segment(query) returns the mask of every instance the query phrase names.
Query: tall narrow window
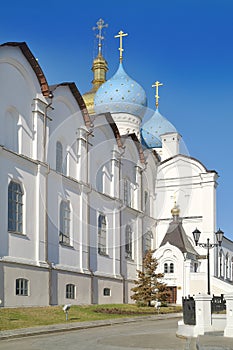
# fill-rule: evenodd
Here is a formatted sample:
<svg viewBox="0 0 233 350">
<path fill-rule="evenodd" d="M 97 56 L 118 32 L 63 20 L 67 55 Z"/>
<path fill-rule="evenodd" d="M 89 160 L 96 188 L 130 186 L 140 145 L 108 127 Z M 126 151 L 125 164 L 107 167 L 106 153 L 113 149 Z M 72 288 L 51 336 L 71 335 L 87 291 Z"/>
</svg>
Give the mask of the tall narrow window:
<svg viewBox="0 0 233 350">
<path fill-rule="evenodd" d="M 20 279 L 16 279 L 16 295 L 24 296 L 28 296 L 29 291 L 28 290 L 28 280 L 23 278 L 18 278 Z"/>
<path fill-rule="evenodd" d="M 173 273 L 174 273 L 174 263 L 170 263 L 170 271 L 168 272 Z"/>
<path fill-rule="evenodd" d="M 75 285 L 73 284 L 67 284 L 66 287 L 66 298 L 69 299 L 75 299 Z"/>
<path fill-rule="evenodd" d="M 145 255 L 151 248 L 151 245 L 152 233 L 153 232 L 150 231 L 146 232 L 143 236 L 143 251 Z"/>
<path fill-rule="evenodd" d="M 164 263 L 164 273 L 168 273 L 168 263 Z"/>
<path fill-rule="evenodd" d="M 227 251 L 225 260 L 226 268 L 225 278 L 228 279 L 229 275 L 228 277 L 229 270 L 228 272 L 229 266 L 229 255 Z"/>
<path fill-rule="evenodd" d="M 130 225 L 127 225 L 125 231 L 125 254 L 126 258 L 131 259 L 132 259 L 133 255 L 133 239 L 132 230 Z"/>
<path fill-rule="evenodd" d="M 56 171 L 60 172 L 61 174 L 63 171 L 63 147 L 61 143 L 62 142 L 57 141 L 56 146 Z"/>
<path fill-rule="evenodd" d="M 60 206 L 60 230 L 59 239 L 60 243 L 62 243 L 66 245 L 70 245 L 70 207 L 69 202 L 62 200 Z"/>
<path fill-rule="evenodd" d="M 150 215 L 150 202 L 149 193 L 150 192 L 146 191 L 144 193 L 144 210 L 147 215 Z"/>
<path fill-rule="evenodd" d="M 13 181 L 11 181 L 8 187 L 8 231 L 22 233 L 23 217 L 23 192 L 20 184 Z"/>
<path fill-rule="evenodd" d="M 124 179 L 124 204 L 130 207 L 131 207 L 132 204 L 131 199 L 131 184 L 129 180 L 128 179 Z"/>
<path fill-rule="evenodd" d="M 107 247 L 106 243 L 107 239 L 106 224 L 106 219 L 105 215 L 101 214 L 100 214 L 98 218 L 98 253 L 101 254 L 106 255 L 107 253 Z"/>
<path fill-rule="evenodd" d="M 219 276 L 221 279 L 222 275 L 222 270 L 223 266 L 222 265 L 223 253 L 222 249 L 220 249 L 219 254 Z"/>
<path fill-rule="evenodd" d="M 60 141 L 57 141 L 56 146 L 56 171 L 66 175 L 67 171 L 67 154 L 65 155 L 64 156 L 63 147 Z"/>
</svg>

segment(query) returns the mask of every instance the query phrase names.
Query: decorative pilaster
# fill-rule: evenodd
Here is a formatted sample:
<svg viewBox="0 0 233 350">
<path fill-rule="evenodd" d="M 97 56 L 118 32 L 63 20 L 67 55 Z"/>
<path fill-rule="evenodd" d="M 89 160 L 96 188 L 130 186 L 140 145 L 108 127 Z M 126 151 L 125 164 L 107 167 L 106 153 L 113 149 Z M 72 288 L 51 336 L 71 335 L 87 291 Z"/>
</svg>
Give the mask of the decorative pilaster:
<svg viewBox="0 0 233 350">
<path fill-rule="evenodd" d="M 77 131 L 77 180 L 87 183 L 88 181 L 88 138 L 89 132 L 84 126 L 83 128 L 79 128 Z"/>
<path fill-rule="evenodd" d="M 134 208 L 137 210 L 141 211 L 142 209 L 142 174 L 142 170 L 141 166 L 137 165 L 136 168 L 136 186 L 134 196 Z"/>
</svg>

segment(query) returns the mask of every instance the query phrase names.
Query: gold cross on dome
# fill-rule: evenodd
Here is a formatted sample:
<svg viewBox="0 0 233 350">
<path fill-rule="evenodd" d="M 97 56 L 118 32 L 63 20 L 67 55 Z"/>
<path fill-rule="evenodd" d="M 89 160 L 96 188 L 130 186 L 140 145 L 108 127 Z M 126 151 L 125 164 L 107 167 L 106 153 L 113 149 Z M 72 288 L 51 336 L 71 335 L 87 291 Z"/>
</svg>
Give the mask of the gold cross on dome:
<svg viewBox="0 0 233 350">
<path fill-rule="evenodd" d="M 163 84 L 158 81 L 157 81 L 151 86 L 156 88 L 156 96 L 155 94 L 156 102 L 156 109 L 158 109 L 159 103 L 159 97 L 160 99 L 158 92 L 159 94 L 159 86 L 163 86 Z"/>
<path fill-rule="evenodd" d="M 122 38 L 125 36 L 128 36 L 128 34 L 123 32 L 122 30 L 120 31 L 119 31 L 118 35 L 114 36 L 114 38 L 120 38 L 120 45 L 119 49 L 120 53 L 120 61 L 121 63 L 123 59 L 123 55 L 122 55 L 124 50 L 123 47 L 123 42 Z"/>
<path fill-rule="evenodd" d="M 103 38 L 104 40 L 104 36 L 102 34 L 102 30 L 103 28 L 107 28 L 108 26 L 108 24 L 104 24 L 104 20 L 100 18 L 97 22 L 96 24 L 97 26 L 92 28 L 93 30 L 97 30 L 99 31 L 97 35 L 96 36 L 99 40 L 98 44 L 99 54 L 101 53 L 102 43 Z"/>
</svg>

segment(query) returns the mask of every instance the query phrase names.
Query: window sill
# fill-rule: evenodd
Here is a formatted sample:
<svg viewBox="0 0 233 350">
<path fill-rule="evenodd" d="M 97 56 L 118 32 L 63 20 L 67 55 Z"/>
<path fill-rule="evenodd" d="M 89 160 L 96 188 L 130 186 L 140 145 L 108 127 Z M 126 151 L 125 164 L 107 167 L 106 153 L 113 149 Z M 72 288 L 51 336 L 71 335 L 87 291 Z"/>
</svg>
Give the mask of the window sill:
<svg viewBox="0 0 233 350">
<path fill-rule="evenodd" d="M 63 242 L 59 242 L 59 243 L 62 247 L 69 248 L 74 250 L 74 247 L 69 244 Z"/>
<path fill-rule="evenodd" d="M 134 262 L 134 259 L 131 257 L 127 257 L 126 255 L 125 259 L 130 262 Z"/>
<path fill-rule="evenodd" d="M 110 257 L 109 256 L 107 253 L 103 252 L 98 252 L 98 255 L 106 257 Z"/>
<path fill-rule="evenodd" d="M 21 232 L 13 231 L 8 230 L 8 233 L 11 234 L 19 236 L 23 238 L 27 238 L 28 239 L 27 235 Z"/>
</svg>

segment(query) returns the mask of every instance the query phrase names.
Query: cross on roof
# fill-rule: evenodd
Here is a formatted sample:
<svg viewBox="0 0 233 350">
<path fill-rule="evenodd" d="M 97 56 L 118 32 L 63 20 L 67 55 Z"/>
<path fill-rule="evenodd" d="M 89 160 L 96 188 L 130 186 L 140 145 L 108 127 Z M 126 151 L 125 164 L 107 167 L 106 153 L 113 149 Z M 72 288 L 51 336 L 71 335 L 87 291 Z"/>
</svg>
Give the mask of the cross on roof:
<svg viewBox="0 0 233 350">
<path fill-rule="evenodd" d="M 128 36 L 128 34 L 123 32 L 122 30 L 120 31 L 119 31 L 118 35 L 115 35 L 114 38 L 120 38 L 120 45 L 119 49 L 120 53 L 120 61 L 121 63 L 123 59 L 123 55 L 122 55 L 124 50 L 123 47 L 123 42 L 122 38 L 125 36 Z"/>
<path fill-rule="evenodd" d="M 156 102 L 156 109 L 158 109 L 159 103 L 159 97 L 160 99 L 158 92 L 159 92 L 158 89 L 159 91 L 159 86 L 163 86 L 163 84 L 158 81 L 157 81 L 151 86 L 156 88 L 156 96 L 155 94 Z"/>
<path fill-rule="evenodd" d="M 97 35 L 96 33 L 96 38 L 100 39 L 99 40 L 98 44 L 98 48 L 99 54 L 101 54 L 102 42 L 102 41 L 104 38 L 104 36 L 102 34 L 102 30 L 103 28 L 107 28 L 108 26 L 108 24 L 104 24 L 104 20 L 100 18 L 97 22 L 97 26 L 92 28 L 93 30 L 97 30 L 99 31 Z"/>
</svg>

